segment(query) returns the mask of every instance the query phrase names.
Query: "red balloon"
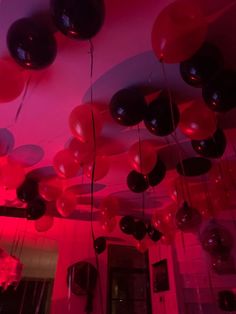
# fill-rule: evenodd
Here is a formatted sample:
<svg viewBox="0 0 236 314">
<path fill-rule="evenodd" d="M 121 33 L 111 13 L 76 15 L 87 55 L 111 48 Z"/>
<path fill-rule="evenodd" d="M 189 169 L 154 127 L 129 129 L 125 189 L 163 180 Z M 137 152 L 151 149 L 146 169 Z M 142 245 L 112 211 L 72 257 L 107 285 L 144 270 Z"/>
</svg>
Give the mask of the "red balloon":
<svg viewBox="0 0 236 314">
<path fill-rule="evenodd" d="M 73 153 L 74 157 L 80 164 L 81 165 L 85 164 L 89 160 L 93 159 L 93 153 L 94 149 L 92 141 L 84 143 L 75 138 L 73 138 L 70 142 L 68 149 Z"/>
<path fill-rule="evenodd" d="M 84 143 L 88 142 L 92 142 L 93 144 L 93 136 L 94 138 L 93 130 L 93 126 L 92 111 L 93 113 L 95 129 L 95 135 L 97 136 L 101 133 L 102 127 L 102 119 L 100 113 L 94 108 L 93 107 L 91 111 L 91 104 L 84 104 L 86 105 L 81 105 L 73 109 L 70 115 L 69 119 L 69 123 L 72 134 L 79 140 Z"/>
<path fill-rule="evenodd" d="M 140 253 L 144 253 L 149 249 L 152 244 L 150 240 L 148 239 L 150 238 L 145 237 L 144 239 L 137 242 L 136 247 L 136 248 Z"/>
<path fill-rule="evenodd" d="M 97 156 L 96 159 L 96 161 L 94 175 L 94 181 L 97 181 L 103 178 L 108 174 L 110 165 L 108 158 L 105 156 Z M 92 178 L 93 162 L 94 161 L 92 161 L 87 164 L 85 164 L 84 168 L 84 172 L 87 177 L 91 179 Z"/>
<path fill-rule="evenodd" d="M 175 182 L 174 188 L 174 192 L 172 195 L 176 196 L 176 200 L 178 204 L 180 204 L 185 201 L 189 202 L 192 206 L 197 208 L 202 215 L 206 217 L 210 216 L 214 216 L 216 212 L 228 207 L 229 200 L 229 196 L 222 183 L 222 182 L 217 183 L 212 181 L 207 180 L 203 181 L 195 182 L 188 181 L 181 177 L 178 177 Z"/>
<path fill-rule="evenodd" d="M 190 138 L 196 140 L 206 139 L 210 137 L 215 133 L 217 126 L 217 122 L 215 113 L 210 110 L 200 101 L 193 101 L 189 107 L 182 112 L 179 126 L 183 134 L 184 134 Z"/>
<path fill-rule="evenodd" d="M 135 170 L 145 175 L 152 171 L 155 165 L 157 160 L 157 156 L 155 148 L 152 144 L 147 141 L 140 141 L 132 145 L 128 152 L 128 157 L 131 167 Z"/>
<path fill-rule="evenodd" d="M 13 161 L 9 159 L 4 159 L 4 160 L 0 167 L 0 183 L 4 188 L 9 189 L 15 189 L 21 185 L 24 180 L 25 176 L 24 170 L 22 166 L 14 161 Z"/>
<path fill-rule="evenodd" d="M 1 84 L 0 93 L 0 103 L 5 102 L 9 102 L 17 98 L 22 92 L 25 86 L 25 75 L 21 68 L 19 67 L 14 63 L 10 61 L 6 60 L 0 60 L 0 86 Z"/>
<path fill-rule="evenodd" d="M 35 229 L 39 232 L 45 232 L 51 229 L 53 225 L 54 221 L 54 220 L 53 216 L 45 215 L 35 221 Z"/>
<path fill-rule="evenodd" d="M 69 191 L 65 191 L 57 200 L 56 202 L 56 206 L 57 210 L 61 216 L 66 217 L 70 216 L 74 211 L 76 208 L 77 202 L 76 195 L 73 193 Z"/>
<path fill-rule="evenodd" d="M 173 2 L 164 8 L 155 21 L 152 31 L 152 45 L 154 52 L 159 60 L 162 60 L 167 63 L 178 63 L 190 58 L 202 45 L 205 40 L 208 28 L 207 21 L 200 7 L 192 1 L 188 0 L 178 0 Z"/>
<path fill-rule="evenodd" d="M 105 218 L 101 220 L 101 225 L 104 232 L 106 232 L 110 233 L 114 231 L 116 227 L 117 223 L 117 221 L 115 217 L 113 217 L 109 219 Z"/>
<path fill-rule="evenodd" d="M 161 241 L 161 243 L 165 245 L 169 245 L 173 243 L 175 236 L 175 232 L 173 231 L 167 231 L 164 233 L 163 234 L 160 241 Z"/>
<path fill-rule="evenodd" d="M 103 199 L 100 205 L 100 210 L 102 217 L 106 219 L 110 219 L 116 216 L 118 212 L 119 208 L 119 201 L 115 196 L 109 195 Z"/>
<path fill-rule="evenodd" d="M 75 160 L 73 153 L 68 149 L 66 149 L 59 151 L 54 157 L 53 161 L 53 165 L 55 170 L 58 175 L 59 176 L 63 178 L 69 178 L 73 177 L 77 175 L 80 168 L 80 167 L 79 163 Z"/>
<path fill-rule="evenodd" d="M 152 223 L 154 227 L 160 231 L 163 235 L 174 234 L 176 230 L 175 219 L 175 215 L 174 206 L 170 206 L 163 210 L 156 210 L 153 215 L 152 219 Z"/>
<path fill-rule="evenodd" d="M 54 201 L 62 194 L 63 188 L 63 184 L 62 180 L 57 177 L 53 177 L 45 179 L 44 179 L 39 182 L 39 193 L 41 197 L 47 201 Z"/>
</svg>

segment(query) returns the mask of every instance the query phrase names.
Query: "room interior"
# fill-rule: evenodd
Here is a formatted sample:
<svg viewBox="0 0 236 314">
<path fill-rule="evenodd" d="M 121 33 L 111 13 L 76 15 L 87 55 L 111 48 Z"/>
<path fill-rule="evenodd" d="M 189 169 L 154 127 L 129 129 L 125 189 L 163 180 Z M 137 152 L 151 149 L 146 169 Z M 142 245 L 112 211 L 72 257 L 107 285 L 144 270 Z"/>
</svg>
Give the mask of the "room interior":
<svg viewBox="0 0 236 314">
<path fill-rule="evenodd" d="M 0 0 L 0 237 L 0 313 L 9 314 L 80 314 L 84 313 L 107 314 L 175 314 L 236 313 L 236 255 L 235 251 L 236 201 L 235 197 L 236 183 L 236 112 L 234 102 L 236 98 L 236 38 L 236 0 L 148 0 L 131 0 L 124 2 L 116 0 L 30 0 L 14 1 Z M 187 73 L 187 63 L 207 42 L 210 46 L 209 55 L 203 65 L 207 79 L 198 86 L 199 78 L 195 72 Z M 219 96 L 210 90 L 210 83 L 226 69 L 233 73 L 227 81 L 222 75 Z M 161 107 L 159 121 L 155 130 L 150 108 L 158 103 Z M 77 24 L 71 22 L 76 17 L 81 19 L 81 33 L 77 32 Z M 35 23 L 35 32 L 31 29 L 27 19 Z M 36 32 L 41 29 L 46 30 L 41 39 Z M 13 24 L 24 18 L 22 24 Z M 210 93 L 213 100 L 207 103 Z"/>
</svg>

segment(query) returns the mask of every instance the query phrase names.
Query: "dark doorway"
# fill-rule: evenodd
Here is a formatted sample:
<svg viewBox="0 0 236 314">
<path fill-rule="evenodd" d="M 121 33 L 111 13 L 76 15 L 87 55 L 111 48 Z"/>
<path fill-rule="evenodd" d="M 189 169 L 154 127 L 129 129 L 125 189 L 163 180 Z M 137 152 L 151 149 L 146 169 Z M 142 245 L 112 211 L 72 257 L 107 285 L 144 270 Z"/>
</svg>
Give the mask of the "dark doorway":
<svg viewBox="0 0 236 314">
<path fill-rule="evenodd" d="M 110 245 L 108 248 L 108 295 L 107 314 L 151 314 L 150 286 L 149 273 L 149 267 L 148 254 L 142 254 L 136 250 L 136 248 L 128 246 Z"/>
</svg>

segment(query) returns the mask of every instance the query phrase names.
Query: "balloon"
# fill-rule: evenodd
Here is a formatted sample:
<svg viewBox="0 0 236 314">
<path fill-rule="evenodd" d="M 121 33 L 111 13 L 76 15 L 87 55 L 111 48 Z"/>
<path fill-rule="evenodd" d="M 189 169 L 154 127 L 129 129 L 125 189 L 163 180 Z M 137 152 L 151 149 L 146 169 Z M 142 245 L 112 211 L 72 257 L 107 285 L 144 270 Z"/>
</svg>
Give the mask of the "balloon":
<svg viewBox="0 0 236 314">
<path fill-rule="evenodd" d="M 15 189 L 21 185 L 24 180 L 25 176 L 24 170 L 22 166 L 21 168 L 21 165 L 9 159 L 7 159 L 0 167 L 0 184 L 6 189 Z"/>
<path fill-rule="evenodd" d="M 11 55 L 17 63 L 26 69 L 34 69 L 36 70 L 46 68 L 54 62 L 57 52 L 57 48 L 55 39 L 52 33 L 47 29 L 43 26 L 35 22 L 30 18 L 23 18 L 14 22 L 11 26 L 8 31 L 7 38 L 7 43 L 9 51 Z"/>
<path fill-rule="evenodd" d="M 134 226 L 135 223 L 133 217 L 129 216 L 125 216 L 123 217 L 122 217 L 119 224 L 120 226 L 121 231 L 126 234 L 133 234 Z"/>
<path fill-rule="evenodd" d="M 100 30 L 104 22 L 105 13 L 105 9 L 103 0 L 51 0 L 51 9 L 55 25 L 63 34 L 70 38 L 75 39 L 85 40 L 90 39 L 96 35 Z"/>
<path fill-rule="evenodd" d="M 203 249 L 212 255 L 228 255 L 233 246 L 233 240 L 232 236 L 227 229 L 224 228 L 214 223 L 211 223 L 208 228 L 205 228 L 200 237 L 201 242 Z"/>
<path fill-rule="evenodd" d="M 115 196 L 109 195 L 102 200 L 100 206 L 101 216 L 102 214 L 103 218 L 107 218 L 110 219 L 116 216 L 118 212 L 120 206 L 119 205 L 119 201 Z"/>
<path fill-rule="evenodd" d="M 105 156 L 97 156 L 96 159 L 94 175 L 94 181 L 96 181 L 100 180 L 106 176 L 107 175 L 109 171 L 110 165 L 109 159 Z M 84 165 L 84 172 L 87 177 L 91 179 L 92 179 L 93 165 L 94 165 L 93 161 L 92 161 L 87 164 Z"/>
<path fill-rule="evenodd" d="M 153 225 L 155 229 L 159 230 L 164 235 L 160 238 L 164 241 L 166 240 L 166 243 L 169 243 L 169 239 L 171 241 L 173 238 L 176 230 L 175 219 L 175 214 L 172 206 L 169 207 L 163 210 L 156 210 L 153 215 L 152 220 L 152 225 Z"/>
<path fill-rule="evenodd" d="M 147 175 L 148 178 L 148 182 L 150 186 L 155 186 L 159 184 L 164 178 L 166 174 L 166 167 L 164 163 L 163 163 L 158 157 L 155 165 L 151 172 Z"/>
<path fill-rule="evenodd" d="M 174 194 L 175 194 L 177 203 L 179 204 L 187 200 L 192 206 L 196 207 L 201 214 L 206 217 L 210 217 L 214 216 L 216 211 L 221 210 L 227 207 L 227 203 L 228 201 L 226 192 L 224 188 L 224 184 L 222 182 L 204 181 L 194 182 L 196 183 L 186 181 L 186 177 L 179 178 L 175 181 Z"/>
<path fill-rule="evenodd" d="M 146 109 L 146 105 L 144 97 L 138 89 L 132 88 L 123 89 L 117 92 L 112 98 L 109 105 L 110 113 L 113 119 L 118 123 L 125 126 L 132 126 L 137 124 L 143 120 L 145 111 Z"/>
<path fill-rule="evenodd" d="M 0 82 L 1 86 L 0 93 L 0 103 L 5 102 L 9 102 L 15 99 L 21 94 L 24 89 L 25 85 L 25 76 L 23 72 L 17 65 L 12 62 L 5 60 L 0 60 Z"/>
<path fill-rule="evenodd" d="M 117 223 L 116 218 L 114 217 L 110 218 L 106 218 L 102 219 L 101 224 L 103 231 L 110 233 L 114 231 L 116 227 Z"/>
<path fill-rule="evenodd" d="M 140 240 L 144 239 L 144 238 L 146 235 L 146 226 L 144 222 L 142 221 L 137 221 L 134 223 L 133 234 L 133 235 L 136 240 Z"/>
<path fill-rule="evenodd" d="M 64 178 L 69 178 L 73 177 L 77 175 L 80 168 L 80 166 L 78 162 L 75 159 L 72 153 L 69 149 L 64 149 L 60 151 L 54 156 L 53 162 L 53 166 L 58 176 Z"/>
<path fill-rule="evenodd" d="M 212 164 L 210 160 L 200 157 L 191 157 L 193 158 L 189 158 L 182 160 L 182 162 L 177 164 L 176 168 L 178 173 L 181 175 L 186 176 L 199 176 L 204 174 L 208 172 L 211 168 Z"/>
<path fill-rule="evenodd" d="M 92 141 L 91 141 L 84 143 L 80 141 L 76 138 L 73 138 L 70 142 L 68 148 L 73 154 L 76 160 L 80 165 L 84 165 L 87 161 L 92 159 L 93 157 L 93 153 L 94 149 Z"/>
<path fill-rule="evenodd" d="M 152 44 L 153 50 L 158 59 L 168 63 L 178 63 L 190 58 L 202 45 L 206 37 L 207 29 L 207 21 L 200 7 L 192 1 L 186 0 L 179 0 L 173 2 L 164 8 L 155 21 L 152 31 Z"/>
<path fill-rule="evenodd" d="M 236 307 L 235 296 L 233 292 L 228 290 L 223 290 L 225 291 L 219 291 L 218 294 L 218 304 L 220 309 L 224 311 L 232 312 L 236 310 Z"/>
<path fill-rule="evenodd" d="M 102 119 L 100 114 L 95 108 L 91 108 L 91 104 L 86 104 L 75 107 L 74 109 L 73 109 L 69 117 L 69 123 L 70 129 L 73 135 L 74 136 L 80 141 L 84 143 L 90 143 L 93 148 L 94 144 L 93 142 L 94 136 L 94 131 L 96 136 L 99 136 L 101 132 L 102 128 Z M 95 128 L 93 131 L 93 121 L 94 123 L 94 128 Z"/>
<path fill-rule="evenodd" d="M 51 229 L 53 225 L 54 221 L 54 218 L 53 217 L 48 215 L 45 215 L 43 216 L 37 220 L 35 222 L 35 227 L 36 231 L 41 232 L 45 232 Z"/>
<path fill-rule="evenodd" d="M 137 242 L 136 247 L 137 251 L 138 251 L 143 254 L 144 253 L 149 249 L 150 243 L 149 243 L 147 238 L 145 238 L 142 240 Z"/>
<path fill-rule="evenodd" d="M 149 173 L 154 167 L 156 163 L 157 158 L 155 150 L 155 148 L 152 144 L 147 141 L 139 141 L 141 142 L 137 142 L 131 146 L 128 152 L 128 157 L 131 167 L 138 172 L 139 172 L 145 175 Z"/>
<path fill-rule="evenodd" d="M 210 80 L 207 84 L 203 86 L 202 93 L 204 99 L 208 107 L 212 110 L 218 112 L 226 112 L 235 107 L 236 105 L 236 72 L 225 70 L 220 72 Z"/>
<path fill-rule="evenodd" d="M 201 87 L 205 84 L 218 73 L 223 66 L 223 58 L 219 50 L 213 45 L 207 42 L 205 42 L 202 46 L 189 60 L 183 61 L 180 65 L 180 72 L 182 77 L 185 82 L 191 86 L 196 87 Z"/>
<path fill-rule="evenodd" d="M 41 180 L 39 183 L 39 193 L 42 198 L 47 201 L 55 201 L 56 199 L 60 197 L 63 191 L 63 187 L 62 180 L 57 177 L 52 177 Z"/>
<path fill-rule="evenodd" d="M 187 232 L 196 231 L 199 226 L 201 223 L 201 216 L 199 212 L 194 208 L 190 207 L 188 203 L 186 202 L 184 202 L 182 206 L 182 207 L 179 208 L 176 213 L 176 224 L 177 228 L 184 232 Z"/>
<path fill-rule="evenodd" d="M 106 241 L 105 237 L 99 237 L 95 239 L 94 242 L 94 248 L 96 253 L 99 254 L 103 253 L 105 251 L 106 247 Z"/>
<path fill-rule="evenodd" d="M 162 233 L 158 230 L 154 228 L 150 223 L 147 229 L 147 233 L 149 237 L 152 241 L 156 242 L 160 240 L 162 236 Z"/>
<path fill-rule="evenodd" d="M 142 174 L 137 172 L 133 170 L 133 171 L 130 172 L 127 177 L 127 185 L 129 189 L 133 192 L 137 193 L 141 193 L 147 190 L 149 186 L 148 183 L 147 179 Z"/>
<path fill-rule="evenodd" d="M 222 157 L 225 151 L 227 143 L 226 142 L 226 138 L 222 129 L 217 129 L 213 136 L 205 139 L 199 140 L 192 140 L 191 142 L 192 146 L 195 151 L 195 152 L 204 157 L 211 158 L 218 158 Z"/>
<path fill-rule="evenodd" d="M 38 183 L 37 181 L 29 178 L 26 178 L 22 184 L 18 187 L 16 191 L 17 197 L 20 201 L 25 202 L 33 201 L 33 200 L 39 196 Z"/>
<path fill-rule="evenodd" d="M 231 274 L 235 274 L 236 270 L 235 269 L 235 265 L 234 258 L 231 256 L 222 256 L 218 255 L 220 256 L 212 256 L 211 259 L 211 265 L 212 269 L 216 274 L 221 275 Z"/>
<path fill-rule="evenodd" d="M 215 114 L 211 111 L 200 101 L 193 101 L 189 107 L 182 112 L 179 126 L 182 133 L 192 139 L 197 140 L 205 139 L 211 137 L 215 132 L 217 127 L 217 123 Z"/>
<path fill-rule="evenodd" d="M 160 240 L 162 245 L 171 245 L 173 243 L 175 234 L 172 232 L 166 232 L 166 233 L 162 235 L 161 240 Z"/>
<path fill-rule="evenodd" d="M 29 202 L 28 201 L 27 208 L 27 219 L 30 220 L 36 220 L 40 218 L 45 214 L 46 210 L 46 206 L 45 202 L 41 199 L 39 198 L 37 198 L 33 200 Z"/>
<path fill-rule="evenodd" d="M 75 211 L 77 203 L 76 196 L 75 194 L 69 191 L 65 191 L 57 200 L 56 203 L 56 207 L 59 214 L 64 217 L 68 217 L 69 216 Z"/>
<path fill-rule="evenodd" d="M 171 134 L 176 128 L 179 122 L 180 117 L 178 107 L 174 104 L 170 104 L 169 98 L 164 94 L 166 93 L 161 93 L 159 97 L 154 100 L 148 107 L 145 114 L 144 122 L 147 129 L 153 134 L 159 136 L 165 136 Z"/>
</svg>

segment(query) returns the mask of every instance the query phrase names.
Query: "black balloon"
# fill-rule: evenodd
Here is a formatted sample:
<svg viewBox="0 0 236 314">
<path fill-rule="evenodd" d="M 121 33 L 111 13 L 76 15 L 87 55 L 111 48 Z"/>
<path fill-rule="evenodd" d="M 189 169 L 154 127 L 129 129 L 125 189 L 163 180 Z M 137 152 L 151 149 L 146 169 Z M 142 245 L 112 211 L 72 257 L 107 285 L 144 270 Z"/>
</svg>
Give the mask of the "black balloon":
<svg viewBox="0 0 236 314">
<path fill-rule="evenodd" d="M 201 243 L 204 250 L 208 252 L 209 254 L 217 256 L 217 255 L 221 256 L 226 255 L 224 256 L 228 255 L 233 246 L 233 240 L 232 236 L 227 229 L 226 229 L 221 226 L 215 225 L 214 224 L 208 228 L 205 229 L 201 235 L 200 240 L 201 238 Z"/>
<path fill-rule="evenodd" d="M 155 135 L 160 136 L 166 136 L 172 133 L 176 128 L 179 122 L 180 114 L 178 108 L 175 104 L 170 104 L 169 98 L 164 91 L 153 102 L 151 102 L 146 111 L 144 121 L 145 125 L 150 132 Z"/>
<path fill-rule="evenodd" d="M 201 87 L 217 74 L 223 67 L 223 58 L 218 48 L 213 45 L 209 43 L 204 43 L 202 47 L 189 59 L 181 63 L 180 64 L 180 72 L 183 79 L 186 83 L 194 87 Z"/>
<path fill-rule="evenodd" d="M 18 199 L 22 201 L 23 202 L 28 202 L 33 200 L 39 196 L 38 191 L 38 182 L 35 180 L 27 178 L 17 189 L 16 192 Z"/>
<path fill-rule="evenodd" d="M 197 140 L 192 140 L 191 143 L 194 150 L 200 155 L 204 157 L 211 158 L 218 158 L 222 157 L 225 151 L 227 143 L 226 142 L 226 138 L 223 131 L 221 129 L 217 129 L 213 136 L 207 139 Z"/>
<path fill-rule="evenodd" d="M 211 169 L 212 165 L 211 161 L 207 159 L 200 157 L 192 157 L 190 158 L 184 159 L 183 161 L 178 163 L 176 167 L 178 173 L 183 176 L 197 176 L 202 175 L 206 173 Z"/>
<path fill-rule="evenodd" d="M 103 237 L 99 237 L 95 239 L 94 242 L 94 248 L 97 254 L 100 254 L 104 252 L 106 248 L 106 239 Z"/>
<path fill-rule="evenodd" d="M 150 224 L 147 229 L 147 233 L 151 240 L 155 242 L 159 241 L 161 239 L 162 235 L 162 233 L 158 230 L 156 229 Z"/>
<path fill-rule="evenodd" d="M 112 98 L 109 105 L 110 113 L 114 120 L 118 123 L 125 126 L 132 126 L 137 124 L 143 120 L 146 109 L 146 105 L 144 97 L 138 89 L 134 88 L 126 88 L 128 89 L 123 89 L 117 92 Z"/>
<path fill-rule="evenodd" d="M 12 24 L 8 31 L 7 38 L 7 43 L 9 51 L 11 55 L 19 65 L 26 69 L 42 69 L 47 67 L 53 63 L 55 59 L 57 52 L 57 47 L 55 39 L 52 33 L 47 29 L 43 26 L 33 21 L 33 19 L 27 18 L 23 18 L 18 20 Z"/>
<path fill-rule="evenodd" d="M 228 111 L 236 106 L 236 72 L 225 70 L 220 72 L 211 80 L 207 84 L 203 86 L 202 94 L 205 101 L 208 107 L 212 110 L 218 112 L 224 112 Z"/>
<path fill-rule="evenodd" d="M 147 231 L 146 228 L 146 226 L 144 222 L 142 221 L 136 221 L 134 224 L 134 226 L 133 235 L 136 240 L 140 240 L 144 239 L 145 236 Z"/>
<path fill-rule="evenodd" d="M 104 22 L 105 14 L 105 8 L 103 0 L 51 0 L 51 10 L 56 27 L 64 34 L 70 38 L 75 39 L 85 40 L 90 39 L 96 35 L 100 30 Z"/>
<path fill-rule="evenodd" d="M 220 309 L 224 311 L 232 312 L 236 310 L 236 305 L 235 296 L 233 292 L 229 290 L 226 290 L 218 292 L 218 304 Z"/>
<path fill-rule="evenodd" d="M 176 224 L 177 228 L 184 232 L 196 231 L 200 224 L 201 224 L 202 218 L 200 214 L 197 209 L 190 207 L 187 202 L 183 202 L 185 203 L 177 210 L 175 220 L 176 218 Z"/>
<path fill-rule="evenodd" d="M 120 226 L 121 231 L 126 234 L 133 234 L 134 226 L 135 223 L 133 217 L 129 216 L 125 216 L 123 217 L 122 217 L 119 224 Z"/>
<path fill-rule="evenodd" d="M 137 193 L 141 193 L 147 190 L 149 186 L 148 183 L 147 179 L 140 173 L 134 170 L 130 172 L 127 177 L 127 184 L 129 189 L 133 192 Z"/>
<path fill-rule="evenodd" d="M 42 199 L 38 198 L 31 201 L 29 202 L 27 206 L 27 219 L 31 220 L 35 220 L 38 219 L 44 215 L 46 211 L 46 205 L 44 201 Z"/>
<path fill-rule="evenodd" d="M 155 186 L 159 184 L 164 178 L 166 174 L 166 167 L 164 163 L 158 158 L 156 164 L 152 170 L 147 176 L 148 178 L 148 182 L 150 186 Z"/>
</svg>

